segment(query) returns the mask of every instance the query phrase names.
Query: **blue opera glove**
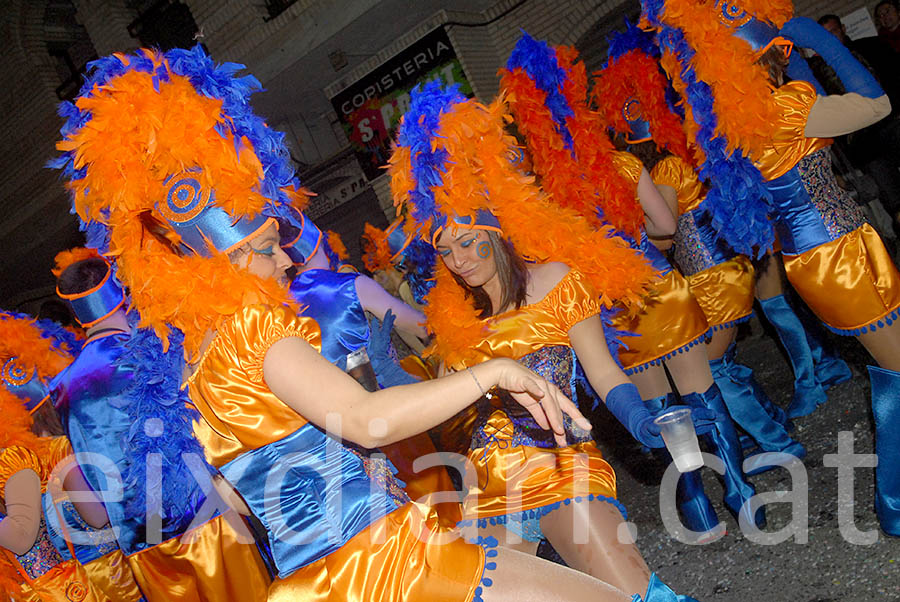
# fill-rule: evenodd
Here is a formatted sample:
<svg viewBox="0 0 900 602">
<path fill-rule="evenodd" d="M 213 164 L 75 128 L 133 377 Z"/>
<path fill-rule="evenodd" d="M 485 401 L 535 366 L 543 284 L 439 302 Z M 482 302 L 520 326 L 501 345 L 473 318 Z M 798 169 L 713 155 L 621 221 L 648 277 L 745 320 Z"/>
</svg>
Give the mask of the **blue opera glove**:
<svg viewBox="0 0 900 602">
<path fill-rule="evenodd" d="M 787 69 L 787 75 L 792 80 L 800 80 L 808 82 L 815 88 L 816 92 L 819 96 L 827 96 L 826 92 L 813 73 L 805 58 L 802 57 L 799 52 L 793 52 L 789 58 L 789 63 Z"/>
<path fill-rule="evenodd" d="M 625 427 L 628 431 L 637 441 L 650 448 L 661 448 L 665 446 L 660 434 L 660 427 L 653 423 L 653 416 L 645 406 L 635 385 L 631 383 L 623 383 L 615 387 L 607 394 L 605 402 L 608 409 Z"/>
<path fill-rule="evenodd" d="M 796 45 L 811 49 L 818 53 L 835 72 L 848 93 L 853 92 L 869 98 L 877 98 L 886 94 L 873 75 L 855 59 L 849 50 L 840 41 L 812 19 L 804 17 L 795 17 L 788 21 L 780 31 L 781 35 L 793 41 Z"/>
<path fill-rule="evenodd" d="M 384 388 L 415 383 L 420 381 L 404 371 L 398 362 L 391 344 L 391 333 L 395 317 L 389 309 L 380 325 L 376 317 L 370 318 L 369 323 L 370 334 L 366 349 L 371 364 L 380 386 Z"/>
</svg>

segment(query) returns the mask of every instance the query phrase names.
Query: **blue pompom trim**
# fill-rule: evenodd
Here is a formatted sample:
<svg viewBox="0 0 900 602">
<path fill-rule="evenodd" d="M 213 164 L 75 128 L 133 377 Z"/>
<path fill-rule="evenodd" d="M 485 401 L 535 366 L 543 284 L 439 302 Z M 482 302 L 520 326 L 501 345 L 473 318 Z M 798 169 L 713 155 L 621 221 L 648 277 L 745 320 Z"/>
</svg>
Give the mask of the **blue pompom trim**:
<svg viewBox="0 0 900 602">
<path fill-rule="evenodd" d="M 477 524 L 478 528 L 485 528 L 491 525 L 506 525 L 509 521 L 518 522 L 539 519 L 564 505 L 593 501 L 603 501 L 614 505 L 621 513 L 623 520 L 627 520 L 627 508 L 617 499 L 607 496 L 595 494 L 589 494 L 584 496 L 578 496 L 536 508 L 490 517 L 462 520 L 457 523 L 457 528 L 470 527 Z"/>
<path fill-rule="evenodd" d="M 829 330 L 837 335 L 846 336 L 858 336 L 870 332 L 874 332 L 879 329 L 890 325 L 900 317 L 900 307 L 897 307 L 880 317 L 873 319 L 870 323 L 858 328 L 850 329 L 843 329 L 832 326 L 824 322 L 821 323 Z"/>
<path fill-rule="evenodd" d="M 480 545 L 484 549 L 485 557 L 485 561 L 481 579 L 479 585 L 475 591 L 473 602 L 483 602 L 482 596 L 484 588 L 489 587 L 493 585 L 493 581 L 488 575 L 488 571 L 492 571 L 496 569 L 496 558 L 498 554 L 497 548 L 499 544 L 498 540 L 492 536 L 487 538 L 479 536 L 473 543 Z"/>
<path fill-rule="evenodd" d="M 696 345 L 705 344 L 706 340 L 714 330 L 709 328 L 696 338 L 672 351 L 665 354 L 659 357 L 635 366 L 624 369 L 625 374 L 628 375 L 643 371 L 651 366 L 659 366 L 668 359 L 686 351 Z"/>
<path fill-rule="evenodd" d="M 754 313 L 752 310 L 748 315 L 720 324 L 714 325 L 710 327 L 710 331 L 713 332 L 726 329 L 731 328 L 748 321 L 753 317 Z"/>
</svg>

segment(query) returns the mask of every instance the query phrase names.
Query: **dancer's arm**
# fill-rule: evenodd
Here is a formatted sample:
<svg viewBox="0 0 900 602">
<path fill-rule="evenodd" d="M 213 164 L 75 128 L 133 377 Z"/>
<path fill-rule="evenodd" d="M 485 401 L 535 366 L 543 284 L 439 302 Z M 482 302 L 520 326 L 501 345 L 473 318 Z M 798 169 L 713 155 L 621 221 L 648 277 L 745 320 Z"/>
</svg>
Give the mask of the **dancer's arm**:
<svg viewBox="0 0 900 602">
<path fill-rule="evenodd" d="M 807 137 L 827 138 L 844 135 L 858 130 L 873 124 L 890 114 L 891 110 L 890 100 L 886 94 L 875 98 L 870 98 L 854 93 L 838 95 L 819 96 L 810 110 L 804 132 Z"/>
<path fill-rule="evenodd" d="M 324 428 L 333 428 L 336 417 L 340 423 L 340 436 L 364 447 L 371 448 L 395 442 L 423 432 L 441 423 L 478 399 L 484 391 L 496 386 L 506 390 L 529 411 L 542 428 L 552 428 L 560 445 L 565 445 L 562 411 L 568 414 L 585 428 L 591 427 L 574 404 L 555 387 L 512 360 L 498 359 L 474 366 L 470 371 L 454 373 L 438 379 L 386 389 L 371 393 L 367 392 L 351 377 L 335 367 L 317 353 L 308 343 L 297 337 L 287 337 L 273 344 L 266 353 L 263 364 L 264 380 L 273 393 L 312 423 Z"/>
<path fill-rule="evenodd" d="M 23 555 L 32 548 L 38 536 L 42 513 L 41 504 L 41 487 L 40 478 L 34 470 L 26 469 L 17 472 L 8 479 L 4 491 L 4 496 L 7 516 L 0 523 L 0 545 L 18 555 Z"/>
<path fill-rule="evenodd" d="M 594 315 L 575 324 L 568 332 L 571 345 L 575 352 L 594 391 L 605 401 L 608 392 L 620 384 L 626 384 L 631 382 L 614 361 L 605 343 L 605 335 L 600 315 Z"/>
<path fill-rule="evenodd" d="M 642 167 L 637 189 L 637 196 L 646 217 L 646 231 L 649 237 L 659 238 L 672 236 L 675 232 L 677 226 L 673 212 L 657 188 L 646 169 Z"/>
<path fill-rule="evenodd" d="M 425 315 L 414 309 L 401 300 L 391 295 L 387 291 L 371 278 L 364 276 L 358 276 L 355 282 L 356 291 L 362 305 L 365 310 L 375 315 L 382 321 L 388 309 L 394 314 L 395 318 L 394 326 L 398 331 L 412 334 L 422 339 L 426 339 L 428 335 L 424 326 L 425 320 Z"/>
<path fill-rule="evenodd" d="M 676 229 L 677 227 L 678 205 L 677 191 L 672 187 L 665 184 L 655 184 L 658 191 L 666 203 L 673 216 L 676 220 Z M 650 242 L 655 246 L 662 251 L 666 251 L 671 248 L 674 242 L 673 238 L 674 231 L 672 235 L 662 236 L 649 236 Z"/>
<path fill-rule="evenodd" d="M 68 492 L 77 492 L 78 501 L 71 500 L 77 511 L 89 526 L 96 529 L 101 529 L 109 523 L 109 518 L 104 505 L 87 482 L 80 468 L 75 461 L 73 455 L 63 461 L 72 463 L 71 469 L 65 469 L 63 487 Z"/>
</svg>

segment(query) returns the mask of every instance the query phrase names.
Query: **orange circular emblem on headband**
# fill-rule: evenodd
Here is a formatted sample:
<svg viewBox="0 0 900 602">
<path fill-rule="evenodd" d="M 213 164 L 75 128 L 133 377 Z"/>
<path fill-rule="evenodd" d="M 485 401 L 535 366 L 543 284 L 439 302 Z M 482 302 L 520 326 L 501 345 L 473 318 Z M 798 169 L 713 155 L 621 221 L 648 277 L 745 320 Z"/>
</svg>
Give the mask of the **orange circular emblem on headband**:
<svg viewBox="0 0 900 602">
<path fill-rule="evenodd" d="M 171 177 L 166 181 L 166 201 L 158 206 L 159 210 L 167 220 L 173 223 L 182 223 L 187 222 L 196 217 L 203 211 L 214 196 L 213 189 L 204 190 L 196 176 L 197 173 L 185 172 Z"/>
</svg>

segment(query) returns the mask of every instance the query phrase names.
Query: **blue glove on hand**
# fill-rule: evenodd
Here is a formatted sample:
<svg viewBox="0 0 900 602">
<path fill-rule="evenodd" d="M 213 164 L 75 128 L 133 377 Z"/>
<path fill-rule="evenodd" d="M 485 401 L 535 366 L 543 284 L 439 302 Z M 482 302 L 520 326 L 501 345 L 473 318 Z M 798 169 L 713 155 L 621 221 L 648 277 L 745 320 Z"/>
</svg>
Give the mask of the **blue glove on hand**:
<svg viewBox="0 0 900 602">
<path fill-rule="evenodd" d="M 378 384 L 383 388 L 415 383 L 420 381 L 404 371 L 397 361 L 391 343 L 391 333 L 395 318 L 389 309 L 380 325 L 376 317 L 370 318 L 369 323 L 370 334 L 366 349 L 370 362 L 378 380 Z"/>
<path fill-rule="evenodd" d="M 822 57 L 828 65 L 832 67 L 848 93 L 853 92 L 871 98 L 877 98 L 886 94 L 872 74 L 856 60 L 848 49 L 834 36 L 813 20 L 805 17 L 795 17 L 788 21 L 781 30 L 780 34 L 794 42 L 798 46 L 812 49 Z"/>
<path fill-rule="evenodd" d="M 649 448 L 661 448 L 665 446 L 660 434 L 660 428 L 652 422 L 654 417 L 646 407 L 635 385 L 631 383 L 625 383 L 616 386 L 607 394 L 605 402 L 608 409 L 625 427 L 632 436 L 639 442 Z"/>
</svg>

